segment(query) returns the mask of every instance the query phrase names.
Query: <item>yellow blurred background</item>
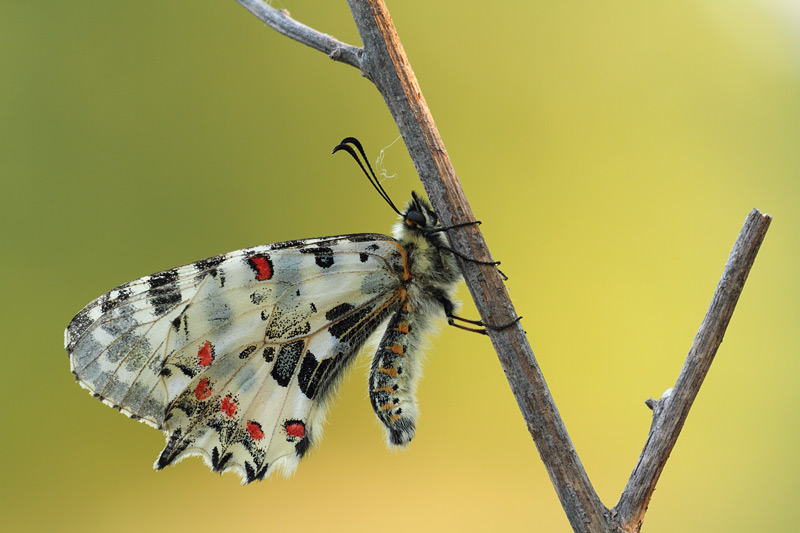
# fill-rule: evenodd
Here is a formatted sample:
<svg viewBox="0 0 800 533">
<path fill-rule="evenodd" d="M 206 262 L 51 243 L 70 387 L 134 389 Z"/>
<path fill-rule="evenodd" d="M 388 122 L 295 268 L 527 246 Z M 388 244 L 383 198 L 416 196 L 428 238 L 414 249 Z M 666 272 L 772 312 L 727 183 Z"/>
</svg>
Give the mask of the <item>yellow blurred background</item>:
<svg viewBox="0 0 800 533">
<path fill-rule="evenodd" d="M 0 6 L 0 150 L 3 330 L 0 519 L 6 531 L 498 531 L 570 531 L 489 341 L 447 328 L 432 344 L 419 394 L 421 413 L 416 440 L 403 453 L 388 451 L 366 396 L 366 357 L 353 369 L 331 414 L 321 446 L 302 463 L 295 477 L 241 487 L 236 475 L 215 476 L 196 458 L 158 473 L 151 466 L 165 442 L 162 434 L 104 407 L 74 383 L 62 344 L 63 327 L 83 305 L 121 282 L 205 257 L 266 242 L 343 233 L 388 231 L 394 216 L 346 157 L 328 155 L 342 136 L 356 135 L 374 156 L 399 135 L 380 96 L 357 71 L 274 33 L 234 2 L 76 1 L 64 2 L 3 2 Z M 494 257 L 502 260 L 513 299 L 580 457 L 606 506 L 616 503 L 647 436 L 651 413 L 643 403 L 673 385 L 742 223 L 753 206 L 775 216 L 715 362 L 652 498 L 643 532 L 787 531 L 796 527 L 795 505 L 800 489 L 797 410 L 800 229 L 800 11 L 795 0 L 595 1 L 505 3 L 393 0 L 387 4 Z M 352 44 L 360 44 L 345 1 L 275 1 L 300 21 Z M 386 187 L 397 203 L 421 188 L 402 142 L 385 150 Z M 464 288 L 465 316 L 477 315 Z"/>
</svg>

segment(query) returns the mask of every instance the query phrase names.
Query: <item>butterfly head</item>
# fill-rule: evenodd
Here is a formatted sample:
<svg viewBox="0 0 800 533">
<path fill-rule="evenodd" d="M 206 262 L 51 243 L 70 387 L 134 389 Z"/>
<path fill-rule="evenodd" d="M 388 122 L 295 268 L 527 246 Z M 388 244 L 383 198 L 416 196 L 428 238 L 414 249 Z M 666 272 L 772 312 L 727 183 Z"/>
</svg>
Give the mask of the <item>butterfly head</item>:
<svg viewBox="0 0 800 533">
<path fill-rule="evenodd" d="M 409 201 L 401 215 L 403 222 L 409 229 L 422 231 L 431 230 L 438 224 L 438 217 L 430 205 L 426 200 L 421 198 L 414 192 L 412 192 L 412 199 Z"/>
<path fill-rule="evenodd" d="M 393 236 L 404 245 L 413 243 L 417 250 L 424 248 L 439 248 L 447 245 L 447 239 L 440 229 L 438 217 L 428 201 L 412 191 L 412 198 L 400 213 L 400 217 L 393 229 Z"/>
</svg>

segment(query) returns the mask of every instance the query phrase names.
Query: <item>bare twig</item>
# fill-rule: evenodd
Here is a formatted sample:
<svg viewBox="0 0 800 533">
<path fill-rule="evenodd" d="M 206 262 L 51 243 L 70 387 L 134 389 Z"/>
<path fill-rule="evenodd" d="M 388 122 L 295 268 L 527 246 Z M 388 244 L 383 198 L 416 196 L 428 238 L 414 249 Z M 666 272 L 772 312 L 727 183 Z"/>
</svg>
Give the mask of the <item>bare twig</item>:
<svg viewBox="0 0 800 533">
<path fill-rule="evenodd" d="M 361 49 L 342 42 L 329 35 L 322 33 L 292 19 L 286 10 L 278 10 L 259 0 L 235 0 L 266 24 L 280 33 L 312 48 L 325 53 L 332 59 L 361 69 L 360 57 Z"/>
<path fill-rule="evenodd" d="M 673 389 L 658 401 L 648 400 L 648 405 L 653 408 L 653 421 L 645 446 L 618 504 L 614 509 L 623 528 L 627 531 L 638 531 L 656 484 L 717 351 L 719 347 L 743 287 L 772 218 L 754 209 L 749 215 L 734 245 L 710 305 L 698 331 L 681 372 Z"/>
</svg>

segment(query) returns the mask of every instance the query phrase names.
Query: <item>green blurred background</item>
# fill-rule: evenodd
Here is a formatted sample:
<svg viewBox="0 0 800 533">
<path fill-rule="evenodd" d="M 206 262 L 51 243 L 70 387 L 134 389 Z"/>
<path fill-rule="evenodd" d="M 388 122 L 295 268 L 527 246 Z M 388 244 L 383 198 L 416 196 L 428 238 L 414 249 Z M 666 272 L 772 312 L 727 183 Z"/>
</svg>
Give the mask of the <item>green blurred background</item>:
<svg viewBox="0 0 800 533">
<path fill-rule="evenodd" d="M 270 30 L 234 2 L 76 1 L 66 2 L 3 2 L 0 6 L 0 138 L 3 351 L 1 520 L 8 531 L 191 531 L 254 530 L 569 531 L 569 527 L 488 341 L 448 328 L 432 343 L 419 396 L 422 413 L 416 439 L 404 453 L 388 451 L 366 397 L 366 357 L 354 368 L 331 415 L 321 447 L 301 464 L 295 477 L 241 487 L 236 475 L 215 476 L 196 458 L 159 473 L 150 468 L 165 441 L 162 434 L 104 407 L 74 383 L 62 345 L 62 329 L 84 304 L 121 282 L 211 255 L 262 243 L 339 233 L 388 231 L 394 216 L 347 158 L 328 153 L 346 135 L 359 136 L 373 155 L 399 136 L 378 92 L 357 72 Z M 794 528 L 800 475 L 798 452 L 798 201 L 800 165 L 800 11 L 795 0 L 595 1 L 504 3 L 394 0 L 388 6 L 466 192 L 495 257 L 502 260 L 513 299 L 580 457 L 605 504 L 615 504 L 644 443 L 651 417 L 643 401 L 673 385 L 744 218 L 755 205 L 775 218 L 714 364 L 654 494 L 643 530 L 650 533 L 680 531 L 786 531 Z M 302 22 L 353 44 L 360 44 L 345 1 L 276 1 Z M 385 150 L 386 188 L 399 203 L 421 188 L 402 142 Z M 477 314 L 464 288 L 465 316 Z"/>
</svg>

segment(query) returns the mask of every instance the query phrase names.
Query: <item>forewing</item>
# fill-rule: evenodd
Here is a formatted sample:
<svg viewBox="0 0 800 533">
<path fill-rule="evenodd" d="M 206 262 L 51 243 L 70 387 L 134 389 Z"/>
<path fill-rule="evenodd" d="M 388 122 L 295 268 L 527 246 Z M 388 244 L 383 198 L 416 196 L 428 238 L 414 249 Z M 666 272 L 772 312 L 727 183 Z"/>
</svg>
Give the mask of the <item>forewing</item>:
<svg viewBox="0 0 800 533">
<path fill-rule="evenodd" d="M 397 306 L 404 268 L 402 250 L 392 238 L 372 233 L 274 244 L 238 251 L 148 276 L 121 286 L 92 302 L 71 321 L 64 338 L 76 379 L 102 401 L 169 433 L 168 443 L 155 465 L 160 468 L 189 455 L 202 455 L 215 470 L 235 469 L 248 481 L 262 478 L 278 467 L 290 472 L 311 444 L 324 416 L 325 403 L 341 374 L 365 340 Z"/>
</svg>

